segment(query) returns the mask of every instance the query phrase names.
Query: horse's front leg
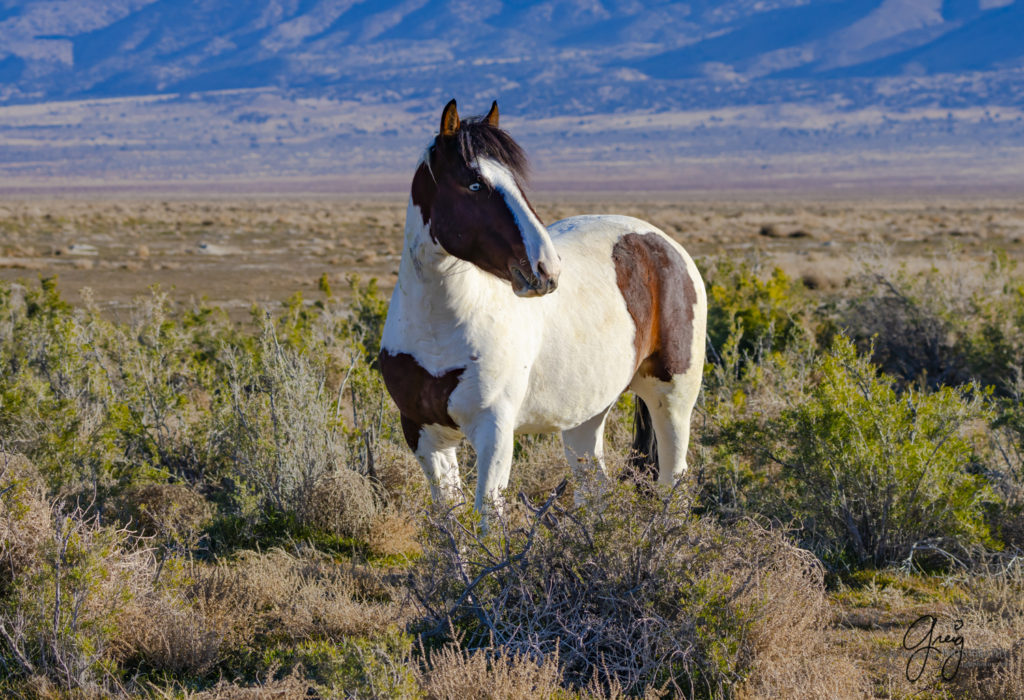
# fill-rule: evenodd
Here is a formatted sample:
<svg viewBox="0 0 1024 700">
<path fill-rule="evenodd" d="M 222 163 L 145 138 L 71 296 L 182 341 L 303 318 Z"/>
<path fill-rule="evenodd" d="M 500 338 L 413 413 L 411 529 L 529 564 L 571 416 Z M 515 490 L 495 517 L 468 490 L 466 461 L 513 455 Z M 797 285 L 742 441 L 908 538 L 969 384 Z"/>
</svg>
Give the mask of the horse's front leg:
<svg viewBox="0 0 1024 700">
<path fill-rule="evenodd" d="M 481 412 L 466 433 L 477 454 L 477 481 L 475 501 L 475 509 L 484 515 L 485 523 L 492 514 L 502 515 L 504 503 L 502 491 L 507 487 L 510 475 L 514 444 L 514 432 L 511 420 L 492 412 Z"/>
<path fill-rule="evenodd" d="M 460 436 L 454 430 L 436 425 L 420 426 L 403 418 L 403 429 L 408 442 L 424 472 L 430 487 L 434 503 L 451 505 L 461 501 L 463 494 L 456 453 L 456 448 Z"/>
</svg>

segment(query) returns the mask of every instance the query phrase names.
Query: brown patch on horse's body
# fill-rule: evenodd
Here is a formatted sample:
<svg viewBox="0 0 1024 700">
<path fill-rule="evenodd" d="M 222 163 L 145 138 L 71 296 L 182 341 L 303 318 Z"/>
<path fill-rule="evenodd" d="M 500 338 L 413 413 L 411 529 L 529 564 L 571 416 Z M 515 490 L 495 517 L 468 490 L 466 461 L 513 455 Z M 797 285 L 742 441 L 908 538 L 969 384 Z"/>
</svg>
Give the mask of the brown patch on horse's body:
<svg viewBox="0 0 1024 700">
<path fill-rule="evenodd" d="M 692 362 L 691 352 L 694 314 L 697 297 L 696 288 L 682 256 L 675 247 L 660 235 L 651 232 L 643 234 L 629 232 L 615 243 L 612 255 L 615 266 L 617 283 L 636 327 L 634 342 L 636 353 L 636 368 L 640 374 L 667 381 L 689 369 Z"/>
<path fill-rule="evenodd" d="M 435 424 L 453 428 L 458 427 L 448 413 L 448 402 L 452 393 L 456 388 L 465 368 L 454 368 L 436 377 L 421 366 L 412 355 L 405 353 L 394 354 L 382 348 L 379 357 L 380 368 L 387 388 L 402 416 L 403 433 L 411 449 L 416 451 L 422 426 Z"/>
</svg>

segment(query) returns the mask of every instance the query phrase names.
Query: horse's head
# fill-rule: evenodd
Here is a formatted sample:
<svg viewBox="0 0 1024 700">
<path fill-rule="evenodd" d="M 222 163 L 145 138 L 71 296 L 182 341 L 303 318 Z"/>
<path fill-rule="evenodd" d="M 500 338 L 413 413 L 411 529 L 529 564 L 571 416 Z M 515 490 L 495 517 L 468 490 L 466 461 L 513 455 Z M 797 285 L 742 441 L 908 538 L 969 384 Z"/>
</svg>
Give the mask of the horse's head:
<svg viewBox="0 0 1024 700">
<path fill-rule="evenodd" d="M 540 296 L 555 290 L 560 272 L 560 261 L 547 231 L 520 188 L 527 162 L 522 150 L 509 135 L 498 127 L 498 109 L 495 101 L 486 117 L 464 120 L 459 119 L 454 99 L 443 110 L 440 132 L 431 145 L 413 180 L 412 197 L 433 240 L 449 253 L 509 282 L 518 296 Z"/>
</svg>

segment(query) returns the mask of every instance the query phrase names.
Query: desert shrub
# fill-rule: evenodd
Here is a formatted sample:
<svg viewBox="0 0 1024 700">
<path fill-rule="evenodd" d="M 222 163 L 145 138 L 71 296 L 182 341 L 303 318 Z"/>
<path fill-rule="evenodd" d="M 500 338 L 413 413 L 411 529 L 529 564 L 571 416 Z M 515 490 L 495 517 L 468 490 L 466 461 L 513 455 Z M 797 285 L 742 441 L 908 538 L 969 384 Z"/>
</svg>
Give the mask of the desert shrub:
<svg viewBox="0 0 1024 700">
<path fill-rule="evenodd" d="M 717 362 L 724 347 L 732 337 L 740 355 L 752 355 L 757 349 L 779 350 L 787 346 L 793 339 L 807 319 L 810 308 L 801 285 L 793 280 L 782 269 L 775 268 L 765 277 L 758 265 L 740 264 L 724 259 L 717 262 L 707 270 L 708 312 L 707 334 L 711 352 L 708 359 Z"/>
<path fill-rule="evenodd" d="M 97 309 L 91 309 L 90 322 L 96 336 L 93 362 L 102 367 L 110 382 L 109 397 L 104 409 L 119 450 L 135 469 L 135 474 L 118 476 L 121 483 L 147 478 L 168 477 L 194 485 L 230 471 L 228 436 L 211 413 L 211 396 L 216 395 L 224 379 L 224 369 L 217 361 L 217 349 L 243 344 L 231 330 L 224 316 L 205 306 L 198 306 L 176 314 L 165 294 L 154 288 L 150 296 L 135 299 L 127 325 L 104 322 Z"/>
<path fill-rule="evenodd" d="M 92 361 L 91 350 L 94 344 L 94 329 L 85 310 L 72 310 L 60 297 L 54 279 L 43 279 L 38 289 L 27 289 L 19 303 L 9 296 L 3 312 L 10 330 L 0 343 L 0 429 L 9 448 L 24 454 L 38 466 L 51 490 L 73 491 L 86 488 L 95 493 L 107 487 L 115 480 L 114 473 L 126 464 L 118 453 L 103 409 L 109 383 L 103 369 Z"/>
<path fill-rule="evenodd" d="M 368 477 L 349 469 L 342 468 L 323 474 L 314 485 L 309 497 L 308 507 L 310 524 L 322 531 L 364 540 L 369 533 L 381 510 L 378 491 Z"/>
<path fill-rule="evenodd" d="M 962 383 L 967 377 L 964 357 L 957 345 L 952 321 L 946 316 L 944 302 L 951 290 L 941 288 L 940 277 L 935 273 L 920 278 L 911 278 L 903 274 L 894 280 L 881 275 L 872 275 L 860 280 L 862 291 L 851 300 L 842 315 L 840 325 L 861 351 L 870 353 L 873 361 L 883 371 L 906 382 L 934 388 L 941 386 Z"/>
<path fill-rule="evenodd" d="M 296 294 L 275 318 L 259 312 L 252 333 L 232 327 L 221 312 L 202 305 L 176 312 L 158 289 L 132 306 L 127 324 L 107 321 L 88 298 L 84 307 L 76 310 L 61 299 L 54 280 L 43 280 L 38 290 L 0 286 L 0 432 L 8 449 L 20 451 L 39 466 L 51 493 L 85 496 L 100 508 L 118 507 L 135 497 L 138 483 L 185 482 L 208 494 L 225 513 L 259 519 L 261 508 L 282 523 L 287 518 L 301 528 L 311 523 L 311 495 L 332 493 L 327 476 L 345 468 L 376 479 L 380 457 L 398 432 L 397 417 L 368 355 L 378 346 L 386 306 L 373 282 L 363 287 L 351 280 L 359 304 L 351 313 L 332 297 L 309 306 Z"/>
<path fill-rule="evenodd" d="M 841 301 L 837 324 L 856 343 L 862 352 L 871 352 L 873 361 L 884 371 L 907 382 L 933 388 L 972 382 L 993 387 L 999 395 L 1009 395 L 1018 370 L 1024 363 L 1024 280 L 1014 261 L 999 251 L 993 253 L 986 269 L 978 271 L 973 264 L 955 263 L 944 273 L 933 267 L 928 274 L 911 274 L 905 269 L 877 272 L 859 277 L 847 299 Z"/>
<path fill-rule="evenodd" d="M 991 413 L 979 391 L 944 388 L 934 392 L 909 389 L 901 394 L 849 340 L 841 337 L 814 364 L 816 379 L 806 393 L 772 418 L 748 415 L 729 424 L 725 430 L 737 451 L 749 454 L 765 472 L 764 483 L 775 489 L 776 498 L 760 501 L 767 514 L 785 521 L 794 519 L 801 524 L 803 542 L 831 565 L 850 566 L 887 563 L 907 556 L 916 543 L 926 543 L 963 552 L 973 546 L 992 543 L 984 512 L 986 503 L 996 500 L 993 491 L 975 468 L 975 449 L 970 430 L 983 430 Z"/>
<path fill-rule="evenodd" d="M 442 514 L 433 521 L 413 586 L 424 613 L 420 632 L 429 640 L 452 635 L 468 650 L 493 647 L 495 653 L 536 660 L 557 658 L 561 684 L 579 690 L 594 682 L 641 694 L 649 688 L 690 696 L 721 697 L 751 672 L 760 614 L 769 616 L 763 624 L 815 628 L 823 610 L 822 570 L 811 556 L 787 545 L 780 536 L 743 521 L 726 528 L 692 515 L 682 494 L 677 489 L 661 498 L 642 497 L 630 484 L 609 484 L 582 509 L 564 512 L 551 497 L 524 528 L 511 528 L 483 537 L 451 514 Z M 779 595 L 800 604 L 774 607 L 766 603 Z"/>
<path fill-rule="evenodd" d="M 310 522 L 308 505 L 317 482 L 337 467 L 341 458 L 339 440 L 340 424 L 332 397 L 327 395 L 323 368 L 305 355 L 280 345 L 273 327 L 268 324 L 262 334 L 258 351 L 254 354 L 238 353 L 231 355 L 227 361 L 231 369 L 230 388 L 232 415 L 228 416 L 236 443 L 236 460 L 246 484 L 258 498 L 279 511 L 295 513 L 301 523 Z"/>
<path fill-rule="evenodd" d="M 174 544 L 192 545 L 203 528 L 210 522 L 212 508 L 206 499 L 190 487 L 182 484 L 152 483 L 130 485 L 122 491 L 116 503 L 118 517 L 127 526 L 141 534 Z"/>
<path fill-rule="evenodd" d="M 293 673 L 300 668 L 302 676 L 315 688 L 317 697 L 330 698 L 372 697 L 401 699 L 422 697 L 412 665 L 412 637 L 396 629 L 379 630 L 373 638 L 350 637 L 336 641 L 311 640 L 292 645 L 272 647 L 264 653 L 263 664 L 268 668 L 279 669 L 279 673 Z"/>
<path fill-rule="evenodd" d="M 59 689 L 96 693 L 106 688 L 117 687 L 116 646 L 115 640 L 124 621 L 121 616 L 122 606 L 139 591 L 147 588 L 155 568 L 152 552 L 125 531 L 100 526 L 95 517 L 88 517 L 79 509 L 66 510 L 56 505 L 51 512 L 52 522 L 50 536 L 35 557 L 34 565 L 17 577 L 9 594 L 1 602 L 0 633 L 3 643 L 0 661 L 12 675 L 28 679 L 42 677 Z"/>
<path fill-rule="evenodd" d="M 43 547 L 53 534 L 49 503 L 45 500 L 45 488 L 36 468 L 22 455 L 9 454 L 0 450 L 0 594 L 4 593 L 36 560 Z"/>
<path fill-rule="evenodd" d="M 247 488 L 260 503 L 278 512 L 294 515 L 299 526 L 311 526 L 342 534 L 362 537 L 379 508 L 378 492 L 364 474 L 348 467 L 346 449 L 349 438 L 342 420 L 339 394 L 327 390 L 325 365 L 316 358 L 279 344 L 274 328 L 267 326 L 257 353 L 233 356 L 229 361 L 231 368 L 230 390 L 231 402 L 230 429 L 235 438 L 236 459 Z M 373 454 L 371 440 L 360 440 L 369 453 Z"/>
<path fill-rule="evenodd" d="M 779 480 L 776 466 L 759 459 L 757 427 L 778 419 L 787 409 L 804 401 L 815 380 L 819 353 L 814 337 L 808 332 L 800 332 L 783 350 L 760 352 L 753 357 L 740 354 L 738 336 L 731 336 L 722 349 L 721 360 L 707 368 L 695 416 L 692 468 L 699 506 L 728 521 L 754 512 L 771 516 L 778 514 L 780 498 L 785 502 L 789 495 Z M 788 522 L 784 516 L 779 521 Z"/>
<path fill-rule="evenodd" d="M 9 303 L 6 313 L 11 333 L 0 340 L 0 362 L 6 369 L 0 376 L 0 433 L 38 464 L 52 491 L 66 494 L 86 492 L 98 498 L 134 481 L 158 479 L 170 475 L 192 482 L 202 480 L 208 472 L 224 471 L 226 448 L 208 410 L 208 398 L 218 383 L 217 368 L 210 358 L 211 328 L 216 325 L 201 308 L 187 313 L 179 320 L 171 318 L 168 300 L 158 292 L 136 301 L 129 324 L 119 325 L 105 320 L 89 299 L 83 308 L 73 310 L 60 298 L 54 280 L 43 280 L 39 289 L 26 290 L 22 304 Z M 220 342 L 234 341 L 232 334 L 225 331 Z"/>
<path fill-rule="evenodd" d="M 959 322 L 957 343 L 973 380 L 985 386 L 993 386 L 998 394 L 1005 397 L 1019 396 L 1020 369 L 1024 366 L 1024 277 L 1017 262 L 1010 260 L 1003 252 L 996 252 L 990 261 L 988 269 L 968 296 L 965 309 L 956 317 Z"/>
<path fill-rule="evenodd" d="M 358 275 L 349 275 L 348 282 L 350 296 L 351 322 L 348 327 L 351 337 L 356 340 L 363 351 L 365 362 L 375 367 L 381 347 L 381 341 L 389 303 L 380 293 L 376 278 L 370 279 L 364 288 Z"/>
</svg>

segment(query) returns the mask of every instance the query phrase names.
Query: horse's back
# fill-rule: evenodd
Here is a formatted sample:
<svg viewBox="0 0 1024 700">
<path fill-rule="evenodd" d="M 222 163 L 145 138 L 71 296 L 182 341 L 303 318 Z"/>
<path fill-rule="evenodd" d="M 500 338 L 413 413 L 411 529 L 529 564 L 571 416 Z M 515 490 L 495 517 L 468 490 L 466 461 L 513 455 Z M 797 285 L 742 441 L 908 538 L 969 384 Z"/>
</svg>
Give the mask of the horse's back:
<svg viewBox="0 0 1024 700">
<path fill-rule="evenodd" d="M 552 224 L 549 229 L 555 248 L 568 256 L 567 269 L 577 261 L 572 258 L 591 257 L 601 259 L 613 266 L 616 285 L 634 325 L 635 368 L 640 374 L 666 381 L 703 364 L 707 305 L 703 281 L 692 259 L 682 246 L 652 224 L 634 217 L 614 215 L 591 215 L 572 217 Z"/>
<path fill-rule="evenodd" d="M 558 292 L 535 302 L 547 307 L 543 346 L 531 371 L 531 384 L 520 418 L 519 429 L 528 432 L 571 426 L 607 407 L 639 375 L 649 375 L 663 381 L 703 363 L 705 296 L 699 273 L 684 249 L 647 221 L 625 216 L 578 216 L 553 223 L 548 230 L 564 266 Z"/>
</svg>

